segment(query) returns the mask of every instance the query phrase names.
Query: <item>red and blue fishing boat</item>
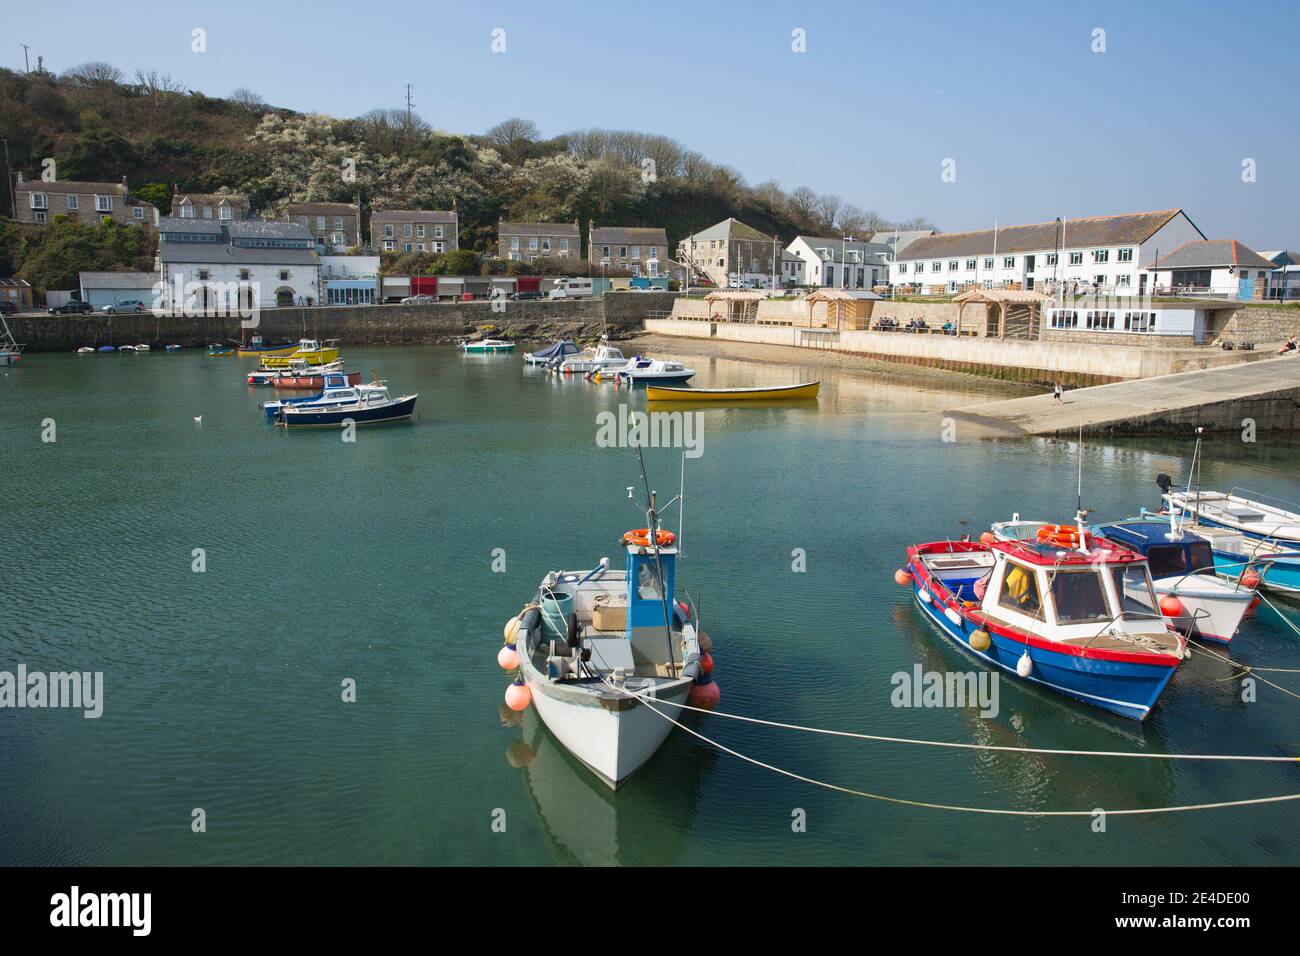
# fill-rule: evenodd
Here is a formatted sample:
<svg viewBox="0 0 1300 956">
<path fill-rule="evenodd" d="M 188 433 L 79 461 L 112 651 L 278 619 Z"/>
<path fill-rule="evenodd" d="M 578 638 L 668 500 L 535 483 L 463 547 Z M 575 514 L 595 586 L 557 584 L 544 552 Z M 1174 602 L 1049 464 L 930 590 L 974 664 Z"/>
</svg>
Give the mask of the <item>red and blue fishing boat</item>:
<svg viewBox="0 0 1300 956">
<path fill-rule="evenodd" d="M 1052 534 L 1029 541 L 937 541 L 908 547 L 908 567 L 895 573 L 897 583 L 912 587 L 919 609 L 959 649 L 1002 671 L 1120 715 L 1140 720 L 1146 718 L 1187 652 L 1184 638 L 1167 624 L 1156 597 L 1145 557 L 1090 533 L 1081 526 L 1052 526 Z"/>
</svg>

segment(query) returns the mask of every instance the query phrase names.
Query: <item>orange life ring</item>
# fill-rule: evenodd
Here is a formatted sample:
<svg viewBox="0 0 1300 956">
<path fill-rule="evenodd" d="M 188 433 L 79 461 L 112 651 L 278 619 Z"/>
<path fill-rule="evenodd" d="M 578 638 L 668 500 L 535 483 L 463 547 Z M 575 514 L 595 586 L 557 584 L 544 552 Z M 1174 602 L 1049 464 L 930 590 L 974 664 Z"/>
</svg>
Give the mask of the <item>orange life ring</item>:
<svg viewBox="0 0 1300 956">
<path fill-rule="evenodd" d="M 1037 540 L 1041 543 L 1046 543 L 1063 547 L 1076 548 L 1083 547 L 1090 543 L 1092 536 L 1087 530 L 1081 533 L 1078 527 L 1070 525 L 1050 524 L 1039 528 L 1036 534 Z"/>
<path fill-rule="evenodd" d="M 644 528 L 631 530 L 625 533 L 622 540 L 624 544 L 645 547 L 650 547 L 650 534 L 649 529 Z M 659 547 L 671 546 L 675 541 L 675 534 L 670 531 L 660 529 L 656 535 L 656 542 Z"/>
</svg>

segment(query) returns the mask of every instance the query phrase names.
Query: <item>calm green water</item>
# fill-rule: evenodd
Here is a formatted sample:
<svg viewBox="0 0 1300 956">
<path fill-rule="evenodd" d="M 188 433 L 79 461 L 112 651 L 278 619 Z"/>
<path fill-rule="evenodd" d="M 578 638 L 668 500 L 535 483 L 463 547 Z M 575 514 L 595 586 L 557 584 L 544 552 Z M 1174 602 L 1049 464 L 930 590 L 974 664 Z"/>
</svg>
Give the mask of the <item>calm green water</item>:
<svg viewBox="0 0 1300 956">
<path fill-rule="evenodd" d="M 1296 803 L 1110 822 L 1106 833 L 1092 833 L 1087 819 L 1041 820 L 950 814 L 848 797 L 771 774 L 679 732 L 616 797 L 589 779 L 534 721 L 502 710 L 506 677 L 494 663 L 502 626 L 551 567 L 588 568 L 640 520 L 623 490 L 638 481 L 633 452 L 596 446 L 597 413 L 644 396 L 526 371 L 517 356 L 464 357 L 450 349 L 349 349 L 348 361 L 421 396 L 415 423 L 360 431 L 353 445 L 331 432 L 267 428 L 234 360 L 194 355 L 34 355 L 0 377 L 0 461 L 4 492 L 0 582 L 0 669 L 104 671 L 104 716 L 88 721 L 77 711 L 0 710 L 0 862 L 11 864 L 645 864 L 1294 864 L 1300 861 Z M 1226 667 L 1200 655 L 1182 669 L 1145 727 L 1004 680 L 996 720 L 965 710 L 892 708 L 890 675 L 913 668 L 968 671 L 976 666 L 941 642 L 891 579 L 907 543 L 980 530 L 1012 512 L 1063 519 L 1073 510 L 1076 450 L 1072 442 L 940 440 L 940 409 L 980 396 L 873 384 L 828 372 L 699 359 L 697 385 L 825 380 L 822 401 L 811 408 L 706 409 L 703 456 L 689 464 L 682 584 L 698 595 L 715 645 L 723 709 L 789 722 L 928 738 L 1044 747 L 1238 753 L 1300 752 L 1300 702 L 1261 687 L 1259 702 L 1243 704 Z M 1295 767 L 1096 760 L 940 751 L 807 736 L 707 717 L 694 726 L 733 749 L 807 776 L 878 793 L 976 806 L 1046 809 L 1175 805 L 1300 792 Z M 1118 516 L 1157 502 L 1156 473 L 1185 474 L 1187 441 L 1135 441 L 1085 447 L 1085 498 L 1096 516 Z M 1297 444 L 1212 445 L 1204 481 L 1296 497 Z M 1255 664 L 1300 668 L 1300 644 L 1262 608 L 1239 637 L 1233 654 Z M 648 454 L 655 487 L 676 493 L 679 455 L 662 449 Z M 207 811 L 207 833 L 190 832 L 193 808 Z M 207 572 L 191 571 L 193 548 L 206 549 Z M 357 702 L 341 702 L 343 679 L 356 679 Z M 794 809 L 807 811 L 807 833 L 791 832 Z M 45 418 L 56 420 L 57 442 L 40 441 Z M 506 573 L 492 572 L 494 548 L 506 549 Z M 793 549 L 805 549 L 807 572 L 792 572 Z M 505 811 L 505 833 L 491 829 L 496 809 Z"/>
</svg>

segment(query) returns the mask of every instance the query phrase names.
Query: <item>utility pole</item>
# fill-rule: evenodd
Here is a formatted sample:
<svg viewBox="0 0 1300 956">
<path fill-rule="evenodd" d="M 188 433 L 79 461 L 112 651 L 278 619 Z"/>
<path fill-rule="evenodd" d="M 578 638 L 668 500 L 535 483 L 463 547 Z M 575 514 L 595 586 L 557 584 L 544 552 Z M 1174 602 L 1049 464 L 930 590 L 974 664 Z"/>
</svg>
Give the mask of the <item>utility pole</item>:
<svg viewBox="0 0 1300 956">
<path fill-rule="evenodd" d="M 413 104 L 411 95 L 412 93 L 412 85 L 408 83 L 406 86 L 406 94 L 405 98 L 406 102 L 407 122 L 407 133 L 409 134 L 412 128 L 412 110 Z"/>
<path fill-rule="evenodd" d="M 25 43 L 20 43 L 24 50 L 25 68 L 25 72 L 30 73 L 30 65 L 28 52 L 29 50 L 29 45 Z"/>
<path fill-rule="evenodd" d="M 17 221 L 16 206 L 16 193 L 13 176 L 10 164 L 9 152 L 7 139 L 0 140 L 4 145 L 4 149 L 6 172 L 6 187 L 11 199 L 11 204 L 12 218 Z"/>
</svg>

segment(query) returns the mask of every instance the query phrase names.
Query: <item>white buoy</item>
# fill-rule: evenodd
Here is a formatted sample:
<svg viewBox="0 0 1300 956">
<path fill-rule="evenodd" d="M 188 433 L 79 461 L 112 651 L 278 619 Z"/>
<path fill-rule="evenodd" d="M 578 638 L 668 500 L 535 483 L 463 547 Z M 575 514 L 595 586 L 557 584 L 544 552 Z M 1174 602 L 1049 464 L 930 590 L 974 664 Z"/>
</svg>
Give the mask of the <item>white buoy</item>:
<svg viewBox="0 0 1300 956">
<path fill-rule="evenodd" d="M 202 419 L 202 416 L 195 416 L 193 420 L 197 423 L 201 423 Z"/>
<path fill-rule="evenodd" d="M 1016 667 L 1017 673 L 1020 677 L 1025 678 L 1029 677 L 1033 669 L 1033 664 L 1027 650 L 1018 661 Z"/>
</svg>

